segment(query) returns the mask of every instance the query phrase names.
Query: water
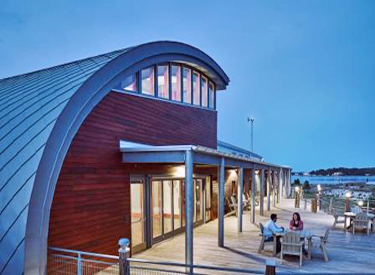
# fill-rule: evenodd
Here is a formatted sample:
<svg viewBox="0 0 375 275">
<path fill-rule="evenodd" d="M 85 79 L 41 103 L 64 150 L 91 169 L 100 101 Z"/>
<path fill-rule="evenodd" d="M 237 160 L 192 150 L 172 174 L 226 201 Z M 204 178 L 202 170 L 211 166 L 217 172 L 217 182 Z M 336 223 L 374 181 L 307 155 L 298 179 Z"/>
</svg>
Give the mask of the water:
<svg viewBox="0 0 375 275">
<path fill-rule="evenodd" d="M 292 176 L 292 183 L 293 183 L 295 179 L 299 179 L 302 185 L 306 180 L 311 184 L 335 184 L 356 183 L 365 183 L 375 185 L 375 176 Z"/>
</svg>

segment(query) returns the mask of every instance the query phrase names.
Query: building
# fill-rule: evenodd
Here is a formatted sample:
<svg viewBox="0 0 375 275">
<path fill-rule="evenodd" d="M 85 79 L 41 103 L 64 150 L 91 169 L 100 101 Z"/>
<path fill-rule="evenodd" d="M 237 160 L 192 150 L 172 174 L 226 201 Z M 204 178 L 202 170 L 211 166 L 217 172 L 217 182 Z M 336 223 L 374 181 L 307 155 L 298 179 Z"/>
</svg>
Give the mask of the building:
<svg viewBox="0 0 375 275">
<path fill-rule="evenodd" d="M 264 162 L 260 156 L 217 140 L 217 121 L 216 100 L 217 92 L 226 89 L 230 80 L 220 66 L 210 57 L 197 48 L 182 43 L 163 41 L 140 45 L 34 72 L 0 80 L 0 221 L 0 274 L 46 274 L 48 246 L 60 247 L 100 253 L 117 254 L 117 240 L 123 236 L 131 239 L 133 254 L 186 229 L 187 247 L 187 263 L 192 261 L 193 244 L 192 227 L 219 217 L 219 245 L 224 245 L 224 193 L 245 190 L 255 193 L 256 170 L 267 176 L 280 195 L 290 191 L 290 168 Z M 260 195 L 264 195 L 264 184 L 258 184 Z"/>
</svg>

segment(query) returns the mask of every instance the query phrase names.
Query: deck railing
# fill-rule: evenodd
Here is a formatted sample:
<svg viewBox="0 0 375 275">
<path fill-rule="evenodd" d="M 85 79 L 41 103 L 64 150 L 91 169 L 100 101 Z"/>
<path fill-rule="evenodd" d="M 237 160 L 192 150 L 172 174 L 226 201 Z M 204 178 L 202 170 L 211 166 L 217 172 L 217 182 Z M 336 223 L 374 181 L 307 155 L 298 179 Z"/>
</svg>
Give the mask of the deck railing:
<svg viewBox="0 0 375 275">
<path fill-rule="evenodd" d="M 346 204 L 346 199 L 337 197 L 320 196 L 315 198 L 311 197 L 308 198 L 306 197 L 302 199 L 302 206 L 306 211 L 310 207 L 313 199 L 317 199 L 318 203 L 319 210 L 323 211 L 328 214 L 333 214 L 337 211 L 341 212 L 345 212 Z M 370 214 L 375 214 L 375 199 L 363 200 L 351 198 L 348 201 L 349 205 L 349 209 L 359 205 L 359 201 L 363 203 L 361 207 L 363 212 L 372 213 Z"/>
<path fill-rule="evenodd" d="M 188 265 L 180 263 L 146 260 L 129 257 L 129 249 L 127 245 L 122 245 L 119 250 L 119 256 L 94 253 L 54 247 L 49 247 L 48 260 L 48 267 L 47 274 L 66 274 L 89 275 L 94 274 L 107 275 L 163 275 L 192 274 L 196 275 L 217 274 L 267 274 L 271 275 L 276 274 L 276 265 L 274 261 L 267 261 L 265 268 L 267 270 L 236 268 L 204 265 Z"/>
</svg>

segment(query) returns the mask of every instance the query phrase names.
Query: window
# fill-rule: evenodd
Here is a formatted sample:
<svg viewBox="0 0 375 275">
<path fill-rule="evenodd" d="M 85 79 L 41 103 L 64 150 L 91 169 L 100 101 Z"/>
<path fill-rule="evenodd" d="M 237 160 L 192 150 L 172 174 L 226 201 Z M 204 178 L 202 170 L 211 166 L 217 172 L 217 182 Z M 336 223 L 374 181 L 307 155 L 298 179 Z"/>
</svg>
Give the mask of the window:
<svg viewBox="0 0 375 275">
<path fill-rule="evenodd" d="M 158 97 L 168 99 L 169 97 L 169 80 L 168 65 L 163 65 L 161 66 L 157 66 L 157 71 L 158 91 Z"/>
<path fill-rule="evenodd" d="M 145 95 L 154 96 L 159 98 L 201 107 L 206 108 L 215 109 L 216 102 L 215 83 L 211 81 L 208 77 L 204 75 L 198 70 L 188 65 L 176 63 L 166 63 L 156 64 L 143 69 L 133 74 L 125 76 L 114 88 L 114 89 L 138 93 Z"/>
<path fill-rule="evenodd" d="M 173 66 L 172 64 L 171 69 L 171 84 L 172 92 L 171 97 L 172 95 L 172 100 L 179 101 L 181 101 L 181 67 L 179 66 Z"/>
<path fill-rule="evenodd" d="M 215 96 L 214 92 L 215 92 L 214 88 L 214 84 L 211 82 L 209 82 L 209 91 L 208 89 L 209 97 L 209 108 L 214 109 L 215 109 Z"/>
<path fill-rule="evenodd" d="M 116 87 L 115 85 L 115 89 L 125 90 L 130 91 L 137 91 L 137 81 L 136 74 L 135 74 L 127 76 L 124 80 L 122 80 Z"/>
<path fill-rule="evenodd" d="M 193 72 L 192 84 L 193 88 L 193 104 L 196 105 L 200 105 L 200 77 L 198 73 L 197 72 Z"/>
<path fill-rule="evenodd" d="M 155 95 L 155 86 L 154 71 L 154 67 L 148 67 L 150 68 L 143 69 L 141 72 L 141 85 L 142 93 L 144 94 L 151 95 Z"/>
<path fill-rule="evenodd" d="M 208 107 L 208 82 L 207 77 L 206 79 L 203 75 L 202 77 L 201 84 L 202 100 L 202 106 L 204 107 Z"/>
<path fill-rule="evenodd" d="M 183 102 L 187 103 L 191 103 L 191 70 L 187 68 L 183 68 Z"/>
</svg>

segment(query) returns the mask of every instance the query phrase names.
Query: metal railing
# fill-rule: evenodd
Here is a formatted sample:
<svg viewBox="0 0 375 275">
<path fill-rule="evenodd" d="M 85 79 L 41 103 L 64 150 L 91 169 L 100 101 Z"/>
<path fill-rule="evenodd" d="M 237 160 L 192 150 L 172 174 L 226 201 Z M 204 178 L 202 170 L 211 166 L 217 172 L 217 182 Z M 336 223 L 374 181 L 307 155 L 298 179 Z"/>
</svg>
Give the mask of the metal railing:
<svg viewBox="0 0 375 275">
<path fill-rule="evenodd" d="M 301 199 L 302 203 L 301 207 L 303 207 L 306 211 L 311 205 L 313 199 L 317 199 L 318 205 L 318 209 L 328 214 L 335 214 L 335 212 L 345 212 L 346 205 L 347 201 L 345 198 L 336 197 L 328 196 L 316 196 L 315 198 L 313 197 L 306 198 Z M 348 202 L 349 209 L 359 205 L 359 201 L 363 203 L 361 207 L 363 211 L 368 213 L 375 214 L 375 200 L 371 199 L 367 200 L 363 200 L 351 198 L 347 200 L 349 201 Z"/>
<path fill-rule="evenodd" d="M 89 274 L 118 275 L 119 273 L 119 257 L 117 256 L 102 254 L 73 250 L 54 247 L 49 248 L 47 272 L 49 274 L 66 274 L 89 275 Z"/>
<path fill-rule="evenodd" d="M 252 269 L 225 267 L 204 265 L 189 265 L 182 263 L 167 262 L 138 259 L 129 257 L 129 246 L 130 242 L 126 239 L 120 239 L 119 243 L 120 247 L 118 256 L 94 253 L 54 247 L 49 247 L 48 255 L 47 274 L 66 274 L 89 275 L 94 274 L 107 275 L 149 275 L 171 275 L 190 274 L 194 275 L 223 274 L 276 274 L 276 263 L 268 260 L 265 266 L 266 271 L 258 269 Z"/>
<path fill-rule="evenodd" d="M 180 263 L 162 262 L 146 260 L 130 258 L 127 261 L 127 271 L 129 272 L 124 274 L 161 274 L 165 275 L 176 274 L 199 274 L 203 275 L 210 274 L 259 274 L 265 274 L 264 270 L 255 269 L 251 269 L 235 268 L 214 266 L 202 265 L 188 265 Z"/>
</svg>

